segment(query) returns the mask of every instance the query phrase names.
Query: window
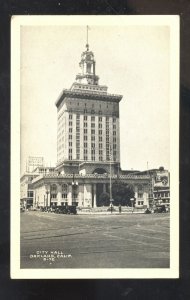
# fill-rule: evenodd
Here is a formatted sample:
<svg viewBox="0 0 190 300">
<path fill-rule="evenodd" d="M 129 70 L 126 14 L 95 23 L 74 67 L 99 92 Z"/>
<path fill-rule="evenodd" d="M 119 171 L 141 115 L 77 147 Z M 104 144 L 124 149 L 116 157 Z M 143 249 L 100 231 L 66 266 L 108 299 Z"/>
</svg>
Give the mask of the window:
<svg viewBox="0 0 190 300">
<path fill-rule="evenodd" d="M 91 143 L 91 148 L 94 149 L 95 147 L 95 143 Z"/>
<path fill-rule="evenodd" d="M 99 124 L 99 128 L 102 128 L 102 124 L 100 122 Z"/>
<path fill-rule="evenodd" d="M 84 116 L 84 121 L 87 121 L 87 116 Z"/>
<path fill-rule="evenodd" d="M 95 130 L 93 128 L 91 131 L 91 134 L 95 134 Z"/>
<path fill-rule="evenodd" d="M 102 117 L 99 117 L 99 122 L 102 122 Z"/>
<path fill-rule="evenodd" d="M 116 130 L 116 125 L 113 125 L 113 129 Z"/>
<path fill-rule="evenodd" d="M 69 146 L 73 147 L 72 146 L 72 142 L 69 142 Z"/>
<path fill-rule="evenodd" d="M 84 122 L 84 127 L 87 127 L 87 122 Z"/>
<path fill-rule="evenodd" d="M 99 135 L 103 134 L 102 133 L 102 130 L 99 130 Z"/>
<path fill-rule="evenodd" d="M 84 134 L 87 134 L 87 129 L 84 129 Z"/>
<path fill-rule="evenodd" d="M 91 116 L 91 122 L 94 122 L 95 120 L 95 116 Z"/>
<path fill-rule="evenodd" d="M 76 159 L 80 159 L 80 154 L 77 153 L 76 158 Z"/>
<path fill-rule="evenodd" d="M 87 160 L 88 159 L 86 155 L 84 156 L 84 160 Z"/>
<path fill-rule="evenodd" d="M 69 133 L 72 133 L 72 128 L 69 128 Z"/>
<path fill-rule="evenodd" d="M 84 154 L 87 154 L 88 152 L 88 150 L 86 149 L 84 149 Z"/>
<path fill-rule="evenodd" d="M 69 119 L 72 119 L 72 114 L 69 114 Z"/>
<path fill-rule="evenodd" d="M 69 126 L 72 126 L 72 121 L 69 121 Z"/>
<path fill-rule="evenodd" d="M 58 194 L 51 194 L 51 199 L 56 199 L 57 195 Z"/>
<path fill-rule="evenodd" d="M 113 135 L 116 135 L 116 131 L 113 131 Z"/>
<path fill-rule="evenodd" d="M 95 128 L 95 123 L 91 123 L 91 128 Z"/>
<path fill-rule="evenodd" d="M 73 193 L 73 198 L 76 199 L 77 199 L 78 195 L 77 193 Z"/>
<path fill-rule="evenodd" d="M 80 115 L 78 113 L 76 116 L 77 121 L 78 120 L 80 119 Z"/>
<path fill-rule="evenodd" d="M 99 149 L 102 149 L 102 144 L 100 142 L 99 147 Z"/>
<path fill-rule="evenodd" d="M 88 143 L 84 143 L 84 147 L 87 148 L 88 147 Z"/>
<path fill-rule="evenodd" d="M 95 160 L 95 156 L 93 154 L 92 159 L 94 162 Z"/>
<path fill-rule="evenodd" d="M 91 110 L 91 114 L 94 114 L 96 112 L 93 110 Z"/>
<path fill-rule="evenodd" d="M 69 139 L 72 139 L 72 135 L 69 135 Z"/>
<path fill-rule="evenodd" d="M 113 121 L 114 124 L 116 122 L 116 118 L 114 116 Z"/>
<path fill-rule="evenodd" d="M 85 134 L 84 139 L 86 142 L 88 139 L 88 138 Z"/>
<path fill-rule="evenodd" d="M 102 136 L 99 136 L 99 142 L 102 142 Z"/>
<path fill-rule="evenodd" d="M 72 149 L 69 148 L 69 153 L 72 153 Z"/>
<path fill-rule="evenodd" d="M 62 187 L 62 198 L 67 199 L 68 188 L 66 184 L 63 184 Z"/>
<path fill-rule="evenodd" d="M 144 202 L 142 201 L 138 201 L 138 205 L 143 205 Z"/>
<path fill-rule="evenodd" d="M 69 155 L 69 160 L 72 160 L 72 155 Z"/>
<path fill-rule="evenodd" d="M 103 161 L 103 157 L 101 156 L 99 156 L 99 161 Z"/>
<path fill-rule="evenodd" d="M 113 142 L 116 143 L 116 137 L 113 137 Z"/>
<path fill-rule="evenodd" d="M 32 199 L 33 195 L 33 191 L 28 191 L 27 193 L 27 197 L 31 197 Z"/>
<path fill-rule="evenodd" d="M 91 136 L 91 140 L 94 141 L 95 141 L 95 136 Z"/>
</svg>

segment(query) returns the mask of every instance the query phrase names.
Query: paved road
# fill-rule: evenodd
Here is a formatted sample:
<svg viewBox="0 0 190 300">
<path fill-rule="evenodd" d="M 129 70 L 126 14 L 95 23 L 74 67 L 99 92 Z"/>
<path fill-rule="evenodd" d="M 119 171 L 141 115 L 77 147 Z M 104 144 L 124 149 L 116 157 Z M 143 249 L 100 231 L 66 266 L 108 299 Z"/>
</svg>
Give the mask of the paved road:
<svg viewBox="0 0 190 300">
<path fill-rule="evenodd" d="M 61 215 L 36 211 L 21 213 L 21 268 L 169 268 L 169 214 L 156 214 L 146 215 L 142 214 L 112 215 Z"/>
</svg>

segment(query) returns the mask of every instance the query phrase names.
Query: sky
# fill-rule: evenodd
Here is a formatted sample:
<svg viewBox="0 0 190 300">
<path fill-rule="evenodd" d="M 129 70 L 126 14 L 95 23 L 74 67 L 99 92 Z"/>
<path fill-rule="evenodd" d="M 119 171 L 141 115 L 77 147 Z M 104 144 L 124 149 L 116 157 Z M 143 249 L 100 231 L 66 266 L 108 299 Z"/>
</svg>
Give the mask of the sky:
<svg viewBox="0 0 190 300">
<path fill-rule="evenodd" d="M 163 166 L 170 170 L 170 136 L 169 119 L 170 115 L 169 98 L 170 92 L 169 88 L 170 76 L 170 32 L 167 26 L 142 26 L 135 25 L 107 26 L 94 24 L 90 26 L 89 35 L 90 50 L 94 52 L 96 63 L 96 72 L 100 79 L 99 83 L 108 86 L 108 92 L 123 95 L 120 105 L 120 142 L 121 168 L 127 170 L 146 170 L 148 161 L 148 169 Z M 47 165 L 55 166 L 57 158 L 57 140 L 57 112 L 55 103 L 63 89 L 70 88 L 80 70 L 79 65 L 81 54 L 85 50 L 86 38 L 86 24 L 82 26 L 53 25 L 29 26 L 25 25 L 21 27 L 20 58 L 21 126 L 21 174 L 26 170 L 26 161 L 29 156 L 43 156 Z"/>
</svg>

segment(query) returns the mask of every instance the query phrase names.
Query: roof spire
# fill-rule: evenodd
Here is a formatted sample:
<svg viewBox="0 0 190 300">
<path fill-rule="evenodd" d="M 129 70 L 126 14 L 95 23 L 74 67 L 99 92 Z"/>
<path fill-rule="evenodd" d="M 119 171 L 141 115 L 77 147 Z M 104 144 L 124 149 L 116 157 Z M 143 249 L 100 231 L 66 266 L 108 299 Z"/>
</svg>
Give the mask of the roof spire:
<svg viewBox="0 0 190 300">
<path fill-rule="evenodd" d="M 87 41 L 86 46 L 88 52 L 89 49 L 88 38 L 88 34 L 89 26 L 87 24 Z"/>
</svg>

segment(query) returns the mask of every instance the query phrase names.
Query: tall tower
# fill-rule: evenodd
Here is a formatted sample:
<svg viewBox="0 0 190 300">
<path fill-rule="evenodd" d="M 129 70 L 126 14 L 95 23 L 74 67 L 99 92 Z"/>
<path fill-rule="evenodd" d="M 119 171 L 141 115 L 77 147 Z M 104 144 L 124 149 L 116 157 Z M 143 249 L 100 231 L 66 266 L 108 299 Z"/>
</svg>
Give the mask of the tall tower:
<svg viewBox="0 0 190 300">
<path fill-rule="evenodd" d="M 99 76 L 96 75 L 96 64 L 93 52 L 89 50 L 88 37 L 87 39 L 86 50 L 81 55 L 81 59 L 79 65 L 81 69 L 80 73 L 76 75 L 76 79 L 70 89 L 64 89 L 56 102 L 57 110 L 57 170 L 63 173 L 82 173 L 86 174 L 93 173 L 109 173 L 109 166 L 112 165 L 113 172 L 116 173 L 120 165 L 120 141 L 119 118 L 119 103 L 122 98 L 122 95 L 109 94 L 107 91 L 107 86 L 99 84 Z M 87 33 L 88 36 L 88 28 Z"/>
</svg>

